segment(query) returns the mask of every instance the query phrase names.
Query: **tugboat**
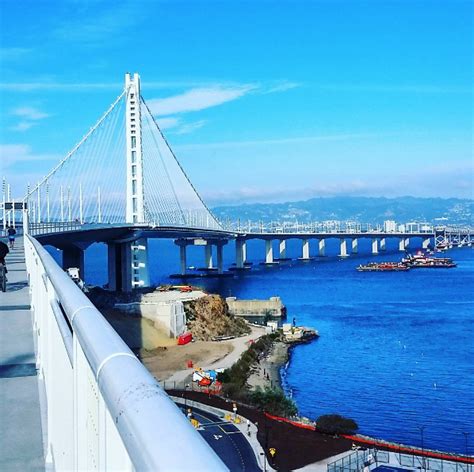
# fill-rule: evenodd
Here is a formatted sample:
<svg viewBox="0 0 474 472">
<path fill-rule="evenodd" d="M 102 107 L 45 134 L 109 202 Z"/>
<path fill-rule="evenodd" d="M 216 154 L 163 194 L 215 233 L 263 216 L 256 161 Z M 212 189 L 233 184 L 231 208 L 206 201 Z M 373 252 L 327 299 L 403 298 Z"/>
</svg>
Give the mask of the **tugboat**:
<svg viewBox="0 0 474 472">
<path fill-rule="evenodd" d="M 400 262 L 383 262 L 379 263 L 373 262 L 365 265 L 360 265 L 355 269 L 360 272 L 369 272 L 376 271 L 374 272 L 401 271 L 409 271 L 410 267 Z"/>
<path fill-rule="evenodd" d="M 421 252 L 414 255 L 408 254 L 406 258 L 402 258 L 402 263 L 411 268 L 453 268 L 457 266 L 451 258 L 445 258 L 429 257 Z"/>
</svg>

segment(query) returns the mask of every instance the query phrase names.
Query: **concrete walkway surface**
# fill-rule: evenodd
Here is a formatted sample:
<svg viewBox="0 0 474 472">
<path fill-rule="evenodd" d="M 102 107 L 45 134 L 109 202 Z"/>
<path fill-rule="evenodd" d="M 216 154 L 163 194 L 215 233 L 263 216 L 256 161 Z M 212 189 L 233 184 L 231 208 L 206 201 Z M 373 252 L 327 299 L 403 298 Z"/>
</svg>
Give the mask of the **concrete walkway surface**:
<svg viewBox="0 0 474 472">
<path fill-rule="evenodd" d="M 7 293 L 0 292 L 0 472 L 19 471 L 36 471 L 45 470 L 38 382 L 35 360 L 32 319 L 30 300 L 24 253 L 23 241 L 20 237 L 6 259 L 8 272 Z"/>
</svg>

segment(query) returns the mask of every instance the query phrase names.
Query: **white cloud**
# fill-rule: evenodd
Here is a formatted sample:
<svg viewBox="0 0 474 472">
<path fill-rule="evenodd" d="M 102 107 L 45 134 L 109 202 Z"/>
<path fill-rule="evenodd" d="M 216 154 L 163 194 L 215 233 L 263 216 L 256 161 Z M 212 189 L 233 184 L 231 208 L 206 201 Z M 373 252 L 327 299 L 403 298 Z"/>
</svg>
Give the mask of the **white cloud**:
<svg viewBox="0 0 474 472">
<path fill-rule="evenodd" d="M 28 120 L 32 120 L 34 121 L 43 119 L 49 117 L 50 115 L 41 111 L 36 108 L 27 106 L 19 107 L 12 110 L 11 113 L 12 115 L 27 119 Z"/>
<path fill-rule="evenodd" d="M 13 131 L 17 131 L 22 132 L 27 130 L 34 126 L 35 126 L 36 123 L 27 121 L 22 121 L 15 125 L 10 127 L 9 129 Z"/>
<path fill-rule="evenodd" d="M 266 94 L 273 93 L 277 93 L 287 91 L 301 86 L 301 84 L 299 83 L 287 81 L 284 81 L 270 86 L 269 87 L 268 89 L 263 91 L 262 93 Z"/>
<path fill-rule="evenodd" d="M 204 126 L 207 122 L 207 120 L 198 120 L 200 121 L 191 122 L 183 125 L 178 128 L 174 133 L 179 135 L 184 134 L 188 134 Z"/>
<path fill-rule="evenodd" d="M 180 119 L 176 117 L 162 117 L 158 119 L 157 118 L 157 123 L 161 130 L 169 129 L 174 128 L 179 125 L 180 121 Z"/>
<path fill-rule="evenodd" d="M 235 100 L 242 97 L 255 89 L 256 85 L 242 85 L 238 86 L 219 86 L 204 88 L 195 88 L 178 95 L 165 98 L 146 100 L 153 114 L 160 116 L 188 112 L 198 111 L 223 104 L 224 103 Z"/>
<path fill-rule="evenodd" d="M 14 165 L 15 164 L 23 162 L 40 161 L 44 161 L 59 160 L 61 156 L 48 154 L 39 154 L 33 153 L 31 146 L 27 144 L 0 144 L 0 160 L 2 163 L 3 170 Z"/>
</svg>

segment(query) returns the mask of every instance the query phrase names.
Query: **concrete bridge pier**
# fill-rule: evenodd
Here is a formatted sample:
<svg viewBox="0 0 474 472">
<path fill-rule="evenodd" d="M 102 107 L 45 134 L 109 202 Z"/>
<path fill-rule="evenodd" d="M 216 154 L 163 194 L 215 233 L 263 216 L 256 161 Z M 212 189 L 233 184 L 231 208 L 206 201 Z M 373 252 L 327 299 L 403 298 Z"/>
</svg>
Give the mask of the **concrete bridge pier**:
<svg viewBox="0 0 474 472">
<path fill-rule="evenodd" d="M 85 250 L 75 245 L 71 245 L 69 246 L 65 246 L 62 250 L 62 267 L 64 271 L 70 268 L 74 267 L 79 269 L 79 276 L 83 281 L 85 277 L 84 252 Z"/>
<path fill-rule="evenodd" d="M 217 264 L 218 274 L 223 274 L 223 247 L 227 243 L 223 241 L 219 241 L 216 245 L 217 257 Z"/>
<path fill-rule="evenodd" d="M 405 250 L 408 249 L 410 243 L 410 239 L 409 238 L 405 238 L 404 244 Z"/>
<path fill-rule="evenodd" d="M 378 246 L 379 240 L 377 238 L 373 238 L 372 241 L 372 254 L 374 255 L 378 254 Z"/>
<path fill-rule="evenodd" d="M 400 238 L 399 243 L 399 251 L 404 252 L 405 250 L 405 238 L 401 237 L 403 238 Z"/>
<path fill-rule="evenodd" d="M 428 249 L 430 245 L 431 238 L 425 238 L 424 240 L 423 238 L 422 244 L 422 248 L 424 249 Z"/>
<path fill-rule="evenodd" d="M 265 263 L 268 264 L 272 264 L 274 263 L 273 254 L 273 249 L 272 240 L 265 240 L 265 256 L 266 254 Z"/>
<path fill-rule="evenodd" d="M 283 239 L 279 241 L 279 258 L 282 259 L 286 259 L 286 241 L 287 240 Z"/>
<path fill-rule="evenodd" d="M 340 241 L 340 252 L 339 256 L 342 257 L 348 257 L 347 248 L 347 242 L 345 238 L 341 238 Z"/>
<path fill-rule="evenodd" d="M 380 240 L 379 247 L 380 251 L 386 251 L 386 238 L 381 238 Z"/>
<path fill-rule="evenodd" d="M 318 242 L 318 255 L 321 257 L 325 256 L 325 239 L 320 239 Z"/>
<path fill-rule="evenodd" d="M 243 241 L 242 252 L 243 259 L 244 265 L 247 261 L 247 244 L 246 240 Z"/>
<path fill-rule="evenodd" d="M 108 289 L 112 291 L 117 291 L 130 292 L 132 289 L 132 257 L 131 244 L 130 242 L 118 243 L 111 242 L 107 243 L 108 257 Z"/>
<path fill-rule="evenodd" d="M 301 260 L 309 260 L 310 258 L 310 251 L 309 240 L 307 239 L 303 239 L 302 242 L 302 255 Z"/>
<path fill-rule="evenodd" d="M 176 239 L 175 244 L 179 246 L 180 256 L 180 272 L 181 276 L 186 274 L 187 266 L 187 244 L 185 241 L 177 240 Z"/>
<path fill-rule="evenodd" d="M 205 267 L 207 269 L 213 269 L 213 260 L 212 249 L 212 245 L 208 240 L 207 243 L 204 247 Z"/>
<path fill-rule="evenodd" d="M 246 252 L 246 240 L 237 238 L 235 242 L 236 250 L 236 268 L 239 269 L 243 269 L 244 267 L 245 258 Z"/>
<path fill-rule="evenodd" d="M 351 242 L 351 250 L 352 254 L 357 254 L 358 252 L 358 240 L 357 238 L 353 238 Z"/>
</svg>

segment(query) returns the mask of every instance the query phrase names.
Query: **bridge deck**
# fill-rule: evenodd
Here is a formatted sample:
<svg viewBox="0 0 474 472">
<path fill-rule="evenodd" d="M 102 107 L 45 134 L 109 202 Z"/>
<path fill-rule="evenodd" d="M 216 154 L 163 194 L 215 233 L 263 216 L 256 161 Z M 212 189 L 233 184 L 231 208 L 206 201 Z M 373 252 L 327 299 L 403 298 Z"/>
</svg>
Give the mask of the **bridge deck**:
<svg viewBox="0 0 474 472">
<path fill-rule="evenodd" d="M 14 250 L 7 256 L 8 280 L 6 293 L 0 292 L 0 434 L 1 441 L 0 454 L 0 471 L 36 471 L 45 469 L 38 382 L 35 360 L 32 319 L 23 245 L 22 239 L 18 239 Z"/>
</svg>

